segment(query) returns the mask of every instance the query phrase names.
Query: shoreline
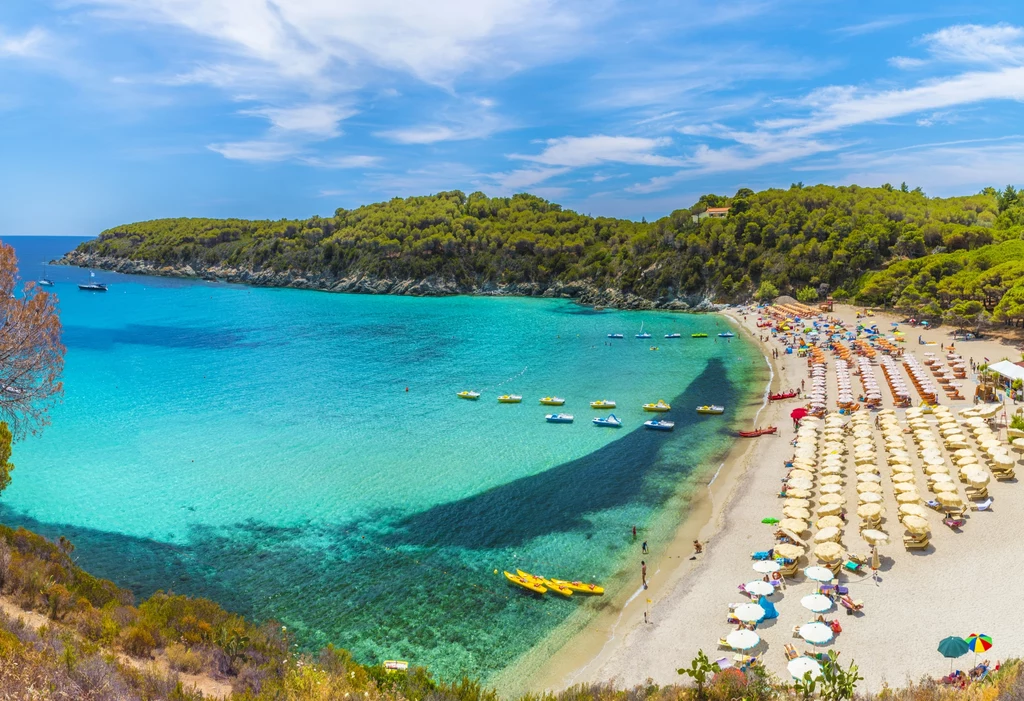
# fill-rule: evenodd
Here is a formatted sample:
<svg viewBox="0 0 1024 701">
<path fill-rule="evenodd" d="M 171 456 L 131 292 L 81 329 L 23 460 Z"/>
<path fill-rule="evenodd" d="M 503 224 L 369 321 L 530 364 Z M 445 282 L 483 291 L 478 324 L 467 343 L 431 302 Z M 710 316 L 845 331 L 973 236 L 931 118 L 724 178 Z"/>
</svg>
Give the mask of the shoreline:
<svg viewBox="0 0 1024 701">
<path fill-rule="evenodd" d="M 664 552 L 653 559 L 648 590 L 624 587 L 607 606 L 566 639 L 553 651 L 547 651 L 544 640 L 494 678 L 494 685 L 503 697 L 530 692 L 562 689 L 585 680 L 587 673 L 603 664 L 614 651 L 614 644 L 644 626 L 643 615 L 646 607 L 655 621 L 655 609 L 683 580 L 702 571 L 706 557 L 700 555 L 692 561 L 694 539 L 705 543 L 706 552 L 721 529 L 723 517 L 745 472 L 749 468 L 758 440 L 742 440 L 737 436 L 718 461 L 718 465 L 703 472 L 695 483 L 682 486 L 676 500 L 682 500 L 686 513 L 673 530 Z M 765 382 L 758 395 L 753 395 L 734 425 L 771 425 L 775 418 L 772 403 L 766 398 L 781 375 L 765 344 L 759 342 L 755 333 L 748 339 L 760 353 L 767 366 Z M 719 311 L 740 332 L 749 331 L 741 319 L 730 313 Z M 529 680 L 524 682 L 522 672 L 531 671 Z M 539 656 L 546 658 L 539 664 L 530 665 Z M 684 494 L 687 487 L 692 489 L 689 495 Z"/>
</svg>

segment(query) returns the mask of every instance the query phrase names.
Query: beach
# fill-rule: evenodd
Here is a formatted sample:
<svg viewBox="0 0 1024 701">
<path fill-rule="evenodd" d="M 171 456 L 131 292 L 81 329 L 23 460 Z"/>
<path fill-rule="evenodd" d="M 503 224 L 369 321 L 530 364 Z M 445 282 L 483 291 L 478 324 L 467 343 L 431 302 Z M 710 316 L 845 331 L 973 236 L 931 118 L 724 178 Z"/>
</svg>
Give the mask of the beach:
<svg viewBox="0 0 1024 701">
<path fill-rule="evenodd" d="M 729 604 L 744 600 L 737 585 L 761 577 L 751 569 L 751 553 L 773 547 L 773 529 L 760 522 L 765 517 L 780 517 L 782 499 L 777 498 L 787 461 L 793 454 L 794 428 L 788 413 L 805 402 L 794 399 L 773 402 L 757 417 L 757 425 L 778 425 L 780 435 L 738 440 L 708 494 L 706 509 L 689 514 L 672 544 L 652 544 L 674 553 L 649 577 L 652 587 L 619 610 L 607 613 L 550 658 L 533 680 L 533 689 L 561 689 L 579 683 L 613 682 L 622 688 L 647 682 L 666 684 L 684 681 L 676 672 L 703 649 L 711 659 L 733 656 L 733 651 L 717 650 L 717 642 L 735 627 L 725 622 Z M 897 506 L 890 488 L 885 495 L 883 529 L 892 536 L 891 544 L 880 548 L 881 567 L 875 579 L 870 571 L 842 576 L 853 597 L 864 602 L 863 615 L 849 616 L 833 611 L 828 617 L 839 620 L 843 630 L 829 645 L 814 647 L 813 651 L 836 650 L 846 664 L 856 662 L 864 679 L 860 688 L 874 690 L 926 676 L 939 676 L 949 671 L 949 661 L 935 651 L 939 640 L 949 635 L 989 634 L 996 644 L 984 657 L 999 659 L 1024 654 L 1024 638 L 1015 630 L 1024 613 L 1024 602 L 1014 595 L 1016 565 L 1024 554 L 1024 545 L 1016 538 L 1017 522 L 1024 517 L 1024 496 L 1018 483 L 993 481 L 988 490 L 994 500 L 991 512 L 970 512 L 962 532 L 951 531 L 937 518 L 932 520 L 932 547 L 925 551 L 906 551 L 900 540 L 903 529 L 896 519 Z M 781 615 L 757 626 L 763 642 L 757 652 L 768 669 L 782 679 L 789 678 L 782 646 L 792 643 L 801 653 L 813 647 L 792 635 L 793 627 L 811 620 L 814 615 L 800 606 L 800 598 L 815 591 L 813 583 L 798 575 L 772 600 Z M 773 392 L 809 384 L 807 359 L 784 354 L 780 342 L 761 343 L 774 371 Z M 964 359 L 1018 359 L 1019 350 L 985 339 L 955 344 Z M 925 351 L 940 352 L 938 347 L 918 345 L 918 333 L 924 342 L 948 344 L 950 329 L 906 329 L 905 352 L 921 359 Z M 730 313 L 748 337 L 758 344 L 757 313 Z M 843 540 L 853 552 L 869 550 L 857 532 L 854 516 Z M 971 406 L 974 382 L 964 381 L 964 401 L 940 401 L 954 410 Z M 832 316 L 855 326 L 856 309 L 839 306 Z M 878 313 L 865 321 L 887 328 L 896 318 Z M 830 398 L 835 398 L 834 358 L 828 355 Z M 705 552 L 691 561 L 693 538 L 705 540 Z M 854 512 L 856 505 L 853 479 L 844 486 Z M 972 667 L 973 655 L 956 661 L 958 669 Z M 650 622 L 644 623 L 644 608 L 649 597 Z M 892 396 L 885 395 L 882 406 L 892 407 Z M 771 348 L 780 350 L 780 358 L 771 360 Z"/>
</svg>

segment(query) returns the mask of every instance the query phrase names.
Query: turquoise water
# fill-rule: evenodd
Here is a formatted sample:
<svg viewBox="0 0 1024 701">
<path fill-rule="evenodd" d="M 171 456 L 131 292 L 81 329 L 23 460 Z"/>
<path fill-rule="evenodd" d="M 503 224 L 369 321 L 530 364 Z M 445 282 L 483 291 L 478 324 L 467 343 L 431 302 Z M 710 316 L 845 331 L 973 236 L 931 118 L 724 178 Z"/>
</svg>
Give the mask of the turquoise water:
<svg viewBox="0 0 1024 701">
<path fill-rule="evenodd" d="M 507 586 L 499 570 L 520 567 L 556 576 L 605 580 L 637 555 L 629 530 L 652 522 L 684 480 L 729 444 L 730 417 L 697 417 L 692 407 L 709 401 L 739 407 L 759 388 L 763 362 L 748 343 L 689 339 L 694 330 L 716 333 L 728 325 L 721 317 L 588 310 L 561 300 L 470 298 L 425 299 L 336 295 L 98 274 L 112 286 L 107 294 L 78 292 L 81 270 L 53 268 L 67 344 L 66 397 L 45 433 L 16 445 L 14 483 L 3 495 L 2 520 L 74 540 L 81 566 L 144 595 L 161 588 L 210 597 L 233 611 L 286 624 L 307 647 L 334 642 L 369 662 L 396 657 L 427 665 L 443 676 L 467 673 L 487 677 L 508 664 L 580 607 L 598 607 L 599 600 L 536 598 Z M 641 404 L 663 398 L 673 403 L 673 434 L 643 431 Z M 24 262 L 57 256 L 72 242 L 10 238 Z M 591 426 L 589 400 L 614 398 L 625 427 L 618 431 Z M 548 425 L 537 399 L 548 394 L 563 396 L 576 424 Z M 524 395 L 521 405 L 498 405 L 495 396 L 506 391 Z M 485 392 L 478 402 L 458 400 L 454 393 L 468 387 Z M 642 322 L 654 339 L 633 339 Z M 611 330 L 627 334 L 625 340 L 606 341 Z M 681 332 L 684 339 L 662 339 L 667 332 Z"/>
</svg>

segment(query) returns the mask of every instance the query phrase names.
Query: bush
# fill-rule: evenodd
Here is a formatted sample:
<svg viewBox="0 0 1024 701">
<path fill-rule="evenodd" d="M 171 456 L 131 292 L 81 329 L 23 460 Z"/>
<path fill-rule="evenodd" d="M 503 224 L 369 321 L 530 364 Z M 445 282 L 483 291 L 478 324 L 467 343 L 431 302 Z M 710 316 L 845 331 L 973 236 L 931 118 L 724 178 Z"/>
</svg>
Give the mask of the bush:
<svg viewBox="0 0 1024 701">
<path fill-rule="evenodd" d="M 182 644 L 174 643 L 166 647 L 165 651 L 168 661 L 169 666 L 173 670 L 190 674 L 201 674 L 205 668 L 206 658 L 201 652 L 194 649 L 187 648 Z"/>
<path fill-rule="evenodd" d="M 149 625 L 139 623 L 131 626 L 123 631 L 120 636 L 120 644 L 122 649 L 131 656 L 141 658 L 149 658 L 158 644 L 155 632 Z"/>
</svg>

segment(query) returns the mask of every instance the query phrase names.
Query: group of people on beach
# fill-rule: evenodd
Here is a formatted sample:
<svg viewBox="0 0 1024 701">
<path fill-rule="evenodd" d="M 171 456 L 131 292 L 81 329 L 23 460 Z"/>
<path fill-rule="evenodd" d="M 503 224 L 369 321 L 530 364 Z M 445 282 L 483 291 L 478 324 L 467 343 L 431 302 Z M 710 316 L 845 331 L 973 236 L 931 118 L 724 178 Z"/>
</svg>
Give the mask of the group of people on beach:
<svg viewBox="0 0 1024 701">
<path fill-rule="evenodd" d="M 647 589 L 649 585 L 647 579 L 647 566 L 645 560 L 641 560 L 641 581 L 643 589 Z M 695 557 L 703 552 L 703 545 L 698 538 L 693 541 L 694 555 L 689 559 L 693 560 L 697 558 Z M 643 540 L 641 546 L 641 554 L 646 555 L 650 553 L 647 540 Z M 632 537 L 635 543 L 637 539 L 637 528 L 634 524 L 632 527 Z M 647 613 L 645 609 L 645 622 L 647 619 Z"/>
</svg>

